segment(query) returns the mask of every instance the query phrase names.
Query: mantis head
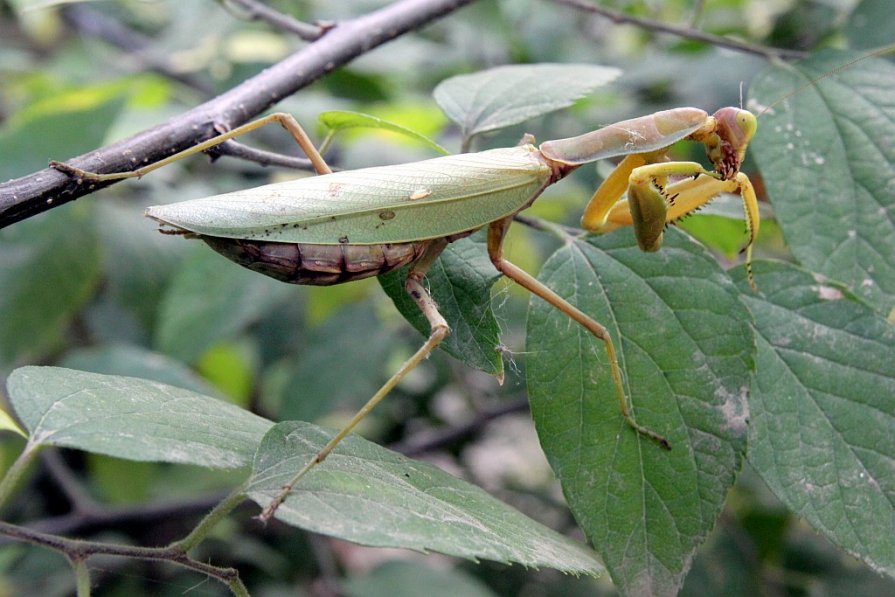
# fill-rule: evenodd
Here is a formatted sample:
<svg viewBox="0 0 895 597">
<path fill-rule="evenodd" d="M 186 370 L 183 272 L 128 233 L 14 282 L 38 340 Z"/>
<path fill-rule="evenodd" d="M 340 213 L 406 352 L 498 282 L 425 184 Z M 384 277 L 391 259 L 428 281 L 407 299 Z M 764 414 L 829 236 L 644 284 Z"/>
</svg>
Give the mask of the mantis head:
<svg viewBox="0 0 895 597">
<path fill-rule="evenodd" d="M 710 142 L 706 143 L 707 154 L 713 165 L 716 172 L 720 174 L 724 180 L 730 180 L 737 174 L 749 143 L 757 130 L 757 118 L 749 111 L 731 107 L 725 107 L 714 113 L 716 142 Z"/>
</svg>

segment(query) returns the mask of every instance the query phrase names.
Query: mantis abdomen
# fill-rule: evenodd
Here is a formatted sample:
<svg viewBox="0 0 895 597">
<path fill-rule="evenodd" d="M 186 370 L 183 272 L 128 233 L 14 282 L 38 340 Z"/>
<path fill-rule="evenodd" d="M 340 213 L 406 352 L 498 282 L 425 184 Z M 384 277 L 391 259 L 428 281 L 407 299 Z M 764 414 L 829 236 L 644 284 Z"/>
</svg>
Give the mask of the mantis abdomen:
<svg viewBox="0 0 895 597">
<path fill-rule="evenodd" d="M 380 275 L 415 261 L 419 258 L 429 241 L 367 245 L 355 245 L 351 244 L 331 245 L 271 242 L 201 236 L 203 240 L 214 250 L 231 260 L 254 271 L 282 281 L 295 284 L 328 286 Z"/>
</svg>

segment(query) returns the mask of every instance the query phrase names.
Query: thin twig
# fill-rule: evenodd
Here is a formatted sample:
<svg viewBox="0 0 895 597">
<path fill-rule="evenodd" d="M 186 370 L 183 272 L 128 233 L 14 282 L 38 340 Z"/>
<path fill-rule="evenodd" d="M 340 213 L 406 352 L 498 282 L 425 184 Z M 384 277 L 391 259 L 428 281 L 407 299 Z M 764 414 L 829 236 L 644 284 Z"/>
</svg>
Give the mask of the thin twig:
<svg viewBox="0 0 895 597">
<path fill-rule="evenodd" d="M 332 27 L 332 23 L 310 24 L 299 21 L 291 16 L 280 12 L 255 0 L 222 0 L 222 5 L 232 4 L 245 11 L 245 17 L 252 20 L 262 20 L 277 28 L 293 33 L 305 41 L 317 41 L 328 29 Z"/>
<path fill-rule="evenodd" d="M 805 56 L 804 52 L 789 49 L 768 47 L 705 32 L 688 27 L 675 25 L 656 20 L 634 16 L 611 10 L 591 3 L 585 0 L 552 0 L 557 3 L 605 17 L 618 24 L 624 23 L 689 39 L 706 42 L 716 46 L 773 59 L 797 59 Z"/>
<path fill-rule="evenodd" d="M 245 500 L 244 487 L 240 486 L 229 494 L 214 507 L 187 536 L 180 540 L 172 543 L 170 547 L 178 549 L 184 552 L 188 552 L 204 540 L 215 526 Z"/>
<path fill-rule="evenodd" d="M 159 548 L 112 544 L 76 539 L 72 539 L 46 533 L 0 521 L 0 534 L 25 542 L 47 548 L 64 554 L 73 561 L 83 560 L 94 555 L 106 555 L 156 561 L 166 561 L 207 575 L 229 586 L 234 593 L 239 594 L 245 593 L 245 587 L 239 579 L 238 571 L 234 568 L 215 566 L 191 559 L 184 551 L 174 547 L 163 547 Z M 233 590 L 234 586 L 241 587 L 243 591 Z"/>
<path fill-rule="evenodd" d="M 535 217 L 523 214 L 516 214 L 513 220 L 534 229 L 550 233 L 567 242 L 578 238 L 587 233 L 584 229 L 559 224 Z"/>
<path fill-rule="evenodd" d="M 276 166 L 280 167 L 314 172 L 314 167 L 310 160 L 306 158 L 296 157 L 250 147 L 246 145 L 232 140 L 228 140 L 215 148 L 221 155 L 225 155 L 256 163 L 263 166 Z"/>
</svg>

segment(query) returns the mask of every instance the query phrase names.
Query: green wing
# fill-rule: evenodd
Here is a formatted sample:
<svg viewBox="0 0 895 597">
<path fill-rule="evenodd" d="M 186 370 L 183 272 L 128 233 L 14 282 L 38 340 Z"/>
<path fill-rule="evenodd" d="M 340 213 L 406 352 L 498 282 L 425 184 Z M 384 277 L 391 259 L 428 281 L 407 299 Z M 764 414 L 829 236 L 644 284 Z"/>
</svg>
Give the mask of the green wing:
<svg viewBox="0 0 895 597">
<path fill-rule="evenodd" d="M 405 242 L 440 237 L 475 229 L 520 210 L 549 183 L 551 171 L 531 145 L 443 157 L 414 163 L 341 172 L 258 187 L 242 191 L 148 208 L 146 215 L 168 225 L 203 235 L 230 238 L 322 244 L 372 244 Z"/>
</svg>

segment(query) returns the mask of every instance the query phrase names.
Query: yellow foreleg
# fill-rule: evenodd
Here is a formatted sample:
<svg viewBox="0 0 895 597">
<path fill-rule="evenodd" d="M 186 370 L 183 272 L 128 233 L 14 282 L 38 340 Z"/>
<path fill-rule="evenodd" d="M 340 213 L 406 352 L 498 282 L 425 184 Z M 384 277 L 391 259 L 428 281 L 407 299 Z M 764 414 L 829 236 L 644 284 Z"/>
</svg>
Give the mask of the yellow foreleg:
<svg viewBox="0 0 895 597">
<path fill-rule="evenodd" d="M 581 218 L 581 224 L 584 229 L 593 232 L 608 232 L 618 227 L 607 222 L 607 216 L 620 199 L 627 191 L 631 174 L 634 169 L 648 164 L 646 154 L 632 154 L 625 157 L 603 182 L 594 194 L 588 203 Z"/>
<path fill-rule="evenodd" d="M 663 196 L 668 205 L 664 217 L 666 223 L 673 222 L 695 211 L 722 193 L 740 194 L 743 202 L 748 239 L 743 249 L 750 285 L 754 286 L 751 269 L 752 247 L 760 227 L 760 219 L 757 199 L 753 185 L 745 174 L 739 173 L 731 180 L 721 180 L 707 172 L 698 164 L 686 162 L 644 165 L 632 171 L 630 177 L 629 197 Z M 599 231 L 607 231 L 622 226 L 635 225 L 629 198 L 612 204 Z M 661 187 L 668 176 L 686 175 L 690 178 Z M 658 226 L 659 222 L 637 223 L 637 227 Z"/>
</svg>

